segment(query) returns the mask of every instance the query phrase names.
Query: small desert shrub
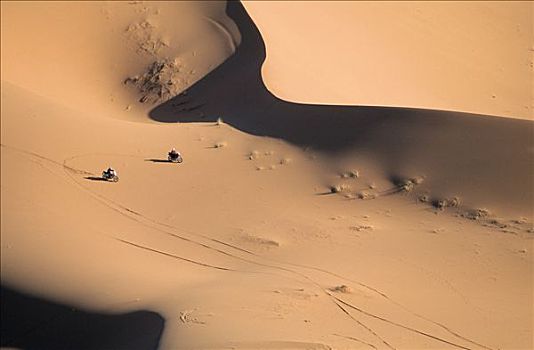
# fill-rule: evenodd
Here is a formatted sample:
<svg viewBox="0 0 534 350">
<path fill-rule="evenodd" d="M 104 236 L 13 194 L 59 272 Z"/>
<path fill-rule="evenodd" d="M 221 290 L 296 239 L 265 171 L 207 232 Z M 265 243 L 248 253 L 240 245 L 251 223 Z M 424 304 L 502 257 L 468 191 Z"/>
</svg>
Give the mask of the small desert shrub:
<svg viewBox="0 0 534 350">
<path fill-rule="evenodd" d="M 265 246 L 275 247 L 279 247 L 281 243 L 273 239 L 261 237 L 249 234 L 248 234 L 244 236 L 243 235 L 243 239 L 248 242 L 253 243 L 259 244 Z"/>
<path fill-rule="evenodd" d="M 400 190 L 404 192 L 410 192 L 414 189 L 415 185 L 411 180 L 409 180 L 403 183 L 399 186 Z"/>
<path fill-rule="evenodd" d="M 473 220 L 477 220 L 485 218 L 489 216 L 490 214 L 489 210 L 488 210 L 484 208 L 477 208 L 479 209 L 470 210 L 463 214 L 464 217 Z"/>
<path fill-rule="evenodd" d="M 357 226 L 351 226 L 350 229 L 356 231 L 360 232 L 363 231 L 373 230 L 373 226 L 367 225 L 359 225 Z"/>
<path fill-rule="evenodd" d="M 430 201 L 430 197 L 426 194 L 425 194 L 418 196 L 418 200 L 423 203 L 428 203 Z"/>
<path fill-rule="evenodd" d="M 416 186 L 420 184 L 424 181 L 424 177 L 419 176 L 404 180 L 400 182 L 399 182 L 397 186 L 400 191 L 405 192 L 411 192 L 415 187 Z"/>
<path fill-rule="evenodd" d="M 446 199 L 442 199 L 434 202 L 434 206 L 439 210 L 444 210 L 447 206 L 447 201 Z"/>
<path fill-rule="evenodd" d="M 454 197 L 447 200 L 447 206 L 450 207 L 459 207 L 461 202 L 460 201 L 459 197 Z"/>
<path fill-rule="evenodd" d="M 330 291 L 340 293 L 344 293 L 349 294 L 347 293 L 352 293 L 353 289 L 346 285 L 339 285 L 341 286 L 337 286 L 330 288 Z"/>
<path fill-rule="evenodd" d="M 508 226 L 507 224 L 500 221 L 496 219 L 492 219 L 492 220 L 487 221 L 487 226 L 492 226 L 503 229 L 503 228 L 507 228 Z"/>
<path fill-rule="evenodd" d="M 248 159 L 250 160 L 254 160 L 259 158 L 259 152 L 255 150 L 253 151 L 248 155 Z"/>
<path fill-rule="evenodd" d="M 134 85 L 143 96 L 138 100 L 142 103 L 153 103 L 166 101 L 178 93 L 180 86 L 180 81 L 179 77 L 180 67 L 177 60 L 166 59 L 160 60 L 154 62 L 147 67 L 145 72 L 141 75 L 126 78 L 123 83 L 126 85 Z"/>
<path fill-rule="evenodd" d="M 350 186 L 346 184 L 338 184 L 330 187 L 330 191 L 333 193 L 340 193 L 345 192 L 349 190 L 350 190 Z"/>
<path fill-rule="evenodd" d="M 217 120 L 215 125 L 218 126 L 222 125 L 224 124 L 224 120 L 223 122 L 222 118 L 219 117 Z"/>
<path fill-rule="evenodd" d="M 460 201 L 459 197 L 452 197 L 454 198 L 436 200 L 433 204 L 437 209 L 442 210 L 443 210 L 448 207 L 452 208 L 456 208 L 460 206 Z"/>
<path fill-rule="evenodd" d="M 361 175 L 359 175 L 359 171 L 357 170 L 352 170 L 348 172 L 349 177 L 352 178 L 357 178 Z"/>
<path fill-rule="evenodd" d="M 368 191 L 362 191 L 358 193 L 358 198 L 363 200 L 367 200 L 374 199 L 376 198 L 376 194 L 367 192 Z"/>
<path fill-rule="evenodd" d="M 352 170 L 350 171 L 344 172 L 340 174 L 340 177 L 343 178 L 358 178 L 359 176 L 359 172 L 356 170 Z"/>
<path fill-rule="evenodd" d="M 227 146 L 227 142 L 223 141 L 221 141 L 216 143 L 215 142 L 214 148 L 222 148 Z"/>
<path fill-rule="evenodd" d="M 416 176 L 416 177 L 410 179 L 409 181 L 413 183 L 414 185 L 418 185 L 424 182 L 424 177 L 420 176 Z"/>
<path fill-rule="evenodd" d="M 292 162 L 292 159 L 290 158 L 285 157 L 287 158 L 282 158 L 279 163 L 282 165 L 286 165 Z"/>
</svg>

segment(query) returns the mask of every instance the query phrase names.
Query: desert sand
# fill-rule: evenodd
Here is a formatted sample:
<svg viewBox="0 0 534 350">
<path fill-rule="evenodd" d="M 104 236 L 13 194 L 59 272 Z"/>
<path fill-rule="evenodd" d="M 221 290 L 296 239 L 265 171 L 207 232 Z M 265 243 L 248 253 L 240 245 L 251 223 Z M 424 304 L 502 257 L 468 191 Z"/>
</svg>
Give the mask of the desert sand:
<svg viewBox="0 0 534 350">
<path fill-rule="evenodd" d="M 2 348 L 118 349 L 533 349 L 533 212 L 532 3 L 188 2 L 133 2 L 1 2 L 1 220 Z M 120 182 L 101 181 L 100 175 L 109 165 L 118 170 Z M 180 165 L 166 162 L 166 155 L 175 146 L 185 159 Z"/>
</svg>

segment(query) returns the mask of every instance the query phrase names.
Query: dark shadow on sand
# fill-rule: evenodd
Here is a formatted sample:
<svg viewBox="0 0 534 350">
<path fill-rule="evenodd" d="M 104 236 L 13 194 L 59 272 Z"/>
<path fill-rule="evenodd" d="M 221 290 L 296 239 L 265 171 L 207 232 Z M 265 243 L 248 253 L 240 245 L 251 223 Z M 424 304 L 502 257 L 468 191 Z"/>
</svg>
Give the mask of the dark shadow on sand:
<svg viewBox="0 0 534 350">
<path fill-rule="evenodd" d="M 241 34 L 241 42 L 232 56 L 185 92 L 158 106 L 149 113 L 151 119 L 162 122 L 214 122 L 220 117 L 228 124 L 240 130 L 255 135 L 279 138 L 300 146 L 320 150 L 335 151 L 354 146 L 366 147 L 378 137 L 388 140 L 382 147 L 393 150 L 403 143 L 403 128 L 445 128 L 444 132 L 449 132 L 456 128 L 456 120 L 462 118 L 461 129 L 456 137 L 464 137 L 478 131 L 481 126 L 501 125 L 506 128 L 511 128 L 520 132 L 530 125 L 528 121 L 516 120 L 445 111 L 419 109 L 365 106 L 321 105 L 292 103 L 279 99 L 268 91 L 263 82 L 261 75 L 261 68 L 266 56 L 265 46 L 259 31 L 239 1 L 229 1 L 227 5 L 227 14 L 236 24 Z"/>
<path fill-rule="evenodd" d="M 322 196 L 333 195 L 336 193 L 331 191 L 325 191 L 327 192 L 321 192 L 315 194 L 318 196 Z"/>
<path fill-rule="evenodd" d="M 145 159 L 145 161 L 149 161 L 155 163 L 173 163 L 167 159 Z"/>
<path fill-rule="evenodd" d="M 109 181 L 101 177 L 91 176 L 86 176 L 88 177 L 83 177 L 86 179 L 92 181 L 101 181 L 105 182 Z"/>
<path fill-rule="evenodd" d="M 261 68 L 266 56 L 265 46 L 259 31 L 239 1 L 228 1 L 227 14 L 236 24 L 241 34 L 241 41 L 233 55 L 186 91 L 153 109 L 148 116 L 155 121 L 171 123 L 198 122 L 214 123 L 220 117 L 227 124 L 249 134 L 281 139 L 300 147 L 332 154 L 348 150 L 362 153 L 382 166 L 388 175 L 405 176 L 402 169 L 431 167 L 438 174 L 447 174 L 452 169 L 457 169 L 459 174 L 463 168 L 472 168 L 473 161 L 477 164 L 480 174 L 500 174 L 490 188 L 499 192 L 505 197 L 514 190 L 502 168 L 507 159 L 514 159 L 513 166 L 506 171 L 520 176 L 517 180 L 526 188 L 532 189 L 532 176 L 525 172 L 531 165 L 532 160 L 528 150 L 533 141 L 534 125 L 531 121 L 437 110 L 366 106 L 326 105 L 291 103 L 278 98 L 268 91 L 262 79 Z M 473 177 L 471 186 L 479 186 L 478 180 Z M 442 183 L 450 179 L 439 179 Z"/>
<path fill-rule="evenodd" d="M 157 349 L 160 341 L 165 321 L 159 314 L 149 311 L 137 311 L 124 314 L 110 315 L 77 310 L 73 307 L 49 301 L 22 293 L 2 285 L 1 290 L 1 346 L 25 349 L 53 350 L 70 349 L 84 350 L 89 349 L 123 349 L 134 350 Z"/>
</svg>

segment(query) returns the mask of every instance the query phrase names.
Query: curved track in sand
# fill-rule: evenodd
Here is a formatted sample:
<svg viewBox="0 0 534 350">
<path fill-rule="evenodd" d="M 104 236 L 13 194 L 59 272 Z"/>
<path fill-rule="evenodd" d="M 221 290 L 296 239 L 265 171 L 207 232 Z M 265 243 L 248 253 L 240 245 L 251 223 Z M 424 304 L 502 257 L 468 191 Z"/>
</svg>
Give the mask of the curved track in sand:
<svg viewBox="0 0 534 350">
<path fill-rule="evenodd" d="M 344 315 L 371 334 L 382 344 L 391 349 L 396 349 L 378 333 L 360 319 L 352 314 L 349 310 L 353 310 L 362 316 L 372 318 L 406 331 L 460 349 L 476 349 L 470 346 L 491 350 L 495 350 L 479 343 L 453 330 L 449 327 L 440 323 L 413 312 L 393 300 L 384 293 L 366 284 L 340 275 L 333 272 L 311 266 L 293 264 L 266 258 L 242 248 L 195 232 L 184 230 L 164 222 L 146 216 L 142 213 L 107 197 L 87 187 L 78 177 L 85 175 L 95 175 L 91 172 L 71 166 L 67 162 L 86 156 L 94 156 L 94 154 L 87 154 L 71 156 L 60 162 L 40 155 L 36 153 L 10 147 L 3 144 L 1 146 L 37 159 L 45 161 L 54 166 L 62 168 L 72 184 L 83 190 L 93 198 L 118 214 L 147 228 L 201 247 L 217 254 L 221 254 L 241 262 L 281 272 L 288 273 L 301 282 L 305 282 L 325 295 L 342 311 Z M 317 279 L 303 272 L 289 268 L 289 266 L 317 271 L 339 278 L 344 281 L 349 281 L 361 286 L 374 293 L 386 302 L 398 307 L 419 319 L 438 327 L 457 340 L 456 342 L 420 329 L 414 328 L 365 310 L 334 294 L 323 286 Z M 164 250 L 151 247 L 122 238 L 111 235 L 110 238 L 132 247 L 200 266 L 228 272 L 246 272 L 226 267 L 213 265 L 205 262 L 191 259 Z M 124 154 L 106 154 L 115 156 L 128 157 L 141 160 L 146 158 L 141 156 Z M 235 252 L 244 253 L 248 258 L 236 255 Z M 210 242 L 206 243 L 196 240 L 199 238 Z M 229 252 L 224 248 L 231 248 L 234 253 Z M 471 345 L 463 345 L 457 341 L 465 342 Z M 221 247 L 216 247 L 212 245 L 214 243 Z M 368 344 L 374 347 L 379 345 Z"/>
</svg>

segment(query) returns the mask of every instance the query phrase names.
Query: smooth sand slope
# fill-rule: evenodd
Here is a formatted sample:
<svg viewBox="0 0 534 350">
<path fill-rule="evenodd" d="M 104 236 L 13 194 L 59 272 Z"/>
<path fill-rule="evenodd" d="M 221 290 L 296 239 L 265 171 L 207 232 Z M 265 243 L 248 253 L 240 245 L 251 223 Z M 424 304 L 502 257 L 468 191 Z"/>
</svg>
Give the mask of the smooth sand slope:
<svg viewBox="0 0 534 350">
<path fill-rule="evenodd" d="M 2 346 L 57 348 L 129 348 L 200 349 L 431 349 L 527 349 L 533 347 L 532 194 L 532 121 L 403 107 L 358 107 L 345 100 L 324 101 L 267 71 L 270 56 L 283 46 L 276 38 L 277 9 L 286 16 L 281 3 L 143 3 L 2 3 L 1 215 L 2 323 L 11 319 L 11 328 L 2 325 Z M 268 81 L 273 79 L 307 103 L 286 102 Z M 98 181 L 101 170 L 111 165 L 119 171 L 119 183 Z M 184 164 L 164 163 L 168 148 L 175 146 L 183 153 Z M 433 105 L 424 92 L 419 106 L 463 111 L 461 105 Z M 321 73 L 326 86 L 343 86 L 343 77 Z M 368 105 L 396 104 L 390 89 L 383 101 L 369 100 Z M 309 38 L 293 39 L 295 53 L 307 45 Z M 295 28 L 304 29 L 309 18 L 293 16 Z M 453 56 L 468 71 L 470 56 Z M 492 110 L 463 110 L 499 115 L 501 106 Z M 318 17 L 319 4 L 310 4 L 310 15 Z M 123 330 L 131 327 L 137 333 L 128 339 Z M 367 3 L 366 12 L 379 5 Z M 318 55 L 331 64 L 334 58 Z"/>
<path fill-rule="evenodd" d="M 328 5 L 315 1 L 271 2 L 245 2 L 245 6 L 257 25 L 267 45 L 268 56 L 261 70 L 268 89 L 282 99 L 294 102 L 355 105 L 401 106 L 449 110 L 530 119 L 534 118 L 532 93 L 534 38 L 533 20 L 534 4 L 530 2 L 358 2 L 341 1 Z M 273 16 L 277 18 L 275 26 L 272 20 Z"/>
</svg>

